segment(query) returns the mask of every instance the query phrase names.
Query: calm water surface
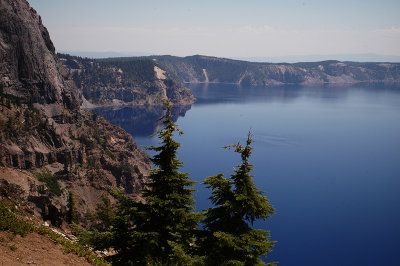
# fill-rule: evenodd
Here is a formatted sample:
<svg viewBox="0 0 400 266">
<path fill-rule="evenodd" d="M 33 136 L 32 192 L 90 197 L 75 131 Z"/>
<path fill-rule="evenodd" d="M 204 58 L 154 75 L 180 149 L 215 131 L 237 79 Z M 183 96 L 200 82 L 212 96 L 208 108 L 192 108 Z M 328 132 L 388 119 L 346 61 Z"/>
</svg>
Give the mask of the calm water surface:
<svg viewBox="0 0 400 266">
<path fill-rule="evenodd" d="M 221 146 L 244 141 L 249 130 L 254 134 L 254 150 L 252 161 L 254 165 L 255 183 L 267 196 L 276 208 L 276 213 L 265 222 L 257 222 L 255 226 L 271 230 L 271 240 L 279 241 L 266 261 L 279 261 L 281 265 L 400 265 L 399 247 L 400 225 L 400 90 L 383 88 L 246 88 L 233 85 L 213 84 L 190 86 L 198 101 L 190 108 L 176 108 L 177 122 L 184 134 L 176 138 L 182 145 L 178 155 L 185 165 L 183 171 L 189 172 L 194 180 L 201 182 L 205 177 L 219 173 L 231 174 L 234 166 L 240 162 L 239 155 Z M 160 111 L 125 108 L 121 110 L 101 110 L 107 119 L 122 126 L 132 134 L 139 145 L 157 145 L 157 139 L 148 137 L 159 125 L 149 122 L 150 118 L 159 117 Z M 210 192 L 198 183 L 197 209 L 201 210 L 209 206 L 208 196 Z"/>
</svg>

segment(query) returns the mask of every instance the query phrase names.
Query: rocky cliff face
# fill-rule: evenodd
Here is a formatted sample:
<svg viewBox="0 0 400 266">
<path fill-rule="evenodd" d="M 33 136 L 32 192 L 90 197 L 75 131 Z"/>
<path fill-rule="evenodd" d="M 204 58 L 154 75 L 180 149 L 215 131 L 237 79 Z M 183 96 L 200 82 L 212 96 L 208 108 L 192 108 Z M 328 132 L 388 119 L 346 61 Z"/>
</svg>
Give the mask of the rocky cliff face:
<svg viewBox="0 0 400 266">
<path fill-rule="evenodd" d="M 101 117 L 81 110 L 81 92 L 75 85 L 69 70 L 62 65 L 55 54 L 55 50 L 46 28 L 42 25 L 40 17 L 25 0 L 0 0 L 0 179 L 7 179 L 7 182 L 24 184 L 25 196 L 39 207 L 45 206 L 62 216 L 65 208 L 68 193 L 72 192 L 77 199 L 79 214 L 82 219 L 89 210 L 94 210 L 101 199 L 102 194 L 108 194 L 111 187 L 121 187 L 132 196 L 137 196 L 142 186 L 143 180 L 151 168 L 149 157 L 137 147 L 131 136 L 119 127 L 111 125 Z"/>
<path fill-rule="evenodd" d="M 88 103 L 84 103 L 85 107 L 140 105 L 146 104 L 151 105 L 156 105 L 161 103 L 161 98 L 169 98 L 174 105 L 189 105 L 194 103 L 195 99 L 191 92 L 184 85 L 158 66 L 155 61 L 148 58 L 128 58 L 91 59 L 76 57 L 59 53 L 59 57 L 64 66 L 68 67 L 72 73 L 72 77 Z"/>
<path fill-rule="evenodd" d="M 206 82 L 217 83 L 231 83 L 249 85 L 257 85 L 266 86 L 286 84 L 314 85 L 327 84 L 342 84 L 375 83 L 400 84 L 400 63 L 367 63 L 328 61 L 319 62 L 287 64 L 257 63 L 205 56 L 192 56 L 183 58 L 170 56 L 151 57 L 158 62 L 160 66 L 167 70 L 173 75 L 179 77 L 183 82 L 194 83 Z"/>
<path fill-rule="evenodd" d="M 1 10 L 0 17 L 0 69 L 1 81 L 3 85 L 5 94 L 16 96 L 23 101 L 30 101 L 40 104 L 53 104 L 73 110 L 78 110 L 80 103 L 80 96 L 79 91 L 72 83 L 68 71 L 65 71 L 55 56 L 55 49 L 50 39 L 47 29 L 42 25 L 40 16 L 29 5 L 26 1 L 14 1 L 0 0 L 0 6 Z M 58 113 L 62 112 L 62 108 L 55 108 Z"/>
</svg>

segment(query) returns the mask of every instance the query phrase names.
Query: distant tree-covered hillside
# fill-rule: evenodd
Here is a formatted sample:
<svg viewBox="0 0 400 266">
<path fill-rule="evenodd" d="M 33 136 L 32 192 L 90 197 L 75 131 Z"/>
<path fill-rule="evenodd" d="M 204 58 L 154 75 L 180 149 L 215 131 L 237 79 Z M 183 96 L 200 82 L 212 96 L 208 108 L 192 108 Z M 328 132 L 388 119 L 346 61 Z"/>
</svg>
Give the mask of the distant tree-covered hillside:
<svg viewBox="0 0 400 266">
<path fill-rule="evenodd" d="M 85 98 L 92 104 L 101 106 L 106 105 L 145 104 L 154 104 L 159 102 L 158 97 L 167 97 L 176 104 L 190 104 L 194 102 L 194 98 L 188 89 L 180 82 L 174 79 L 163 70 L 157 66 L 156 62 L 148 58 L 138 58 L 134 57 L 101 59 L 94 59 L 84 58 L 62 54 L 57 54 L 63 63 L 71 70 L 73 79 Z"/>
<path fill-rule="evenodd" d="M 346 84 L 369 83 L 379 83 L 400 84 L 400 63 L 370 63 L 330 61 L 291 64 L 285 63 L 274 64 L 272 63 L 258 63 L 197 55 L 195 56 L 182 57 L 166 56 L 155 56 L 150 58 L 155 60 L 165 69 L 169 72 L 178 77 L 184 82 L 195 83 L 201 82 L 230 83 L 250 85 L 260 85 L 265 86 L 285 84 L 301 84 L 305 85 L 326 84 Z"/>
</svg>

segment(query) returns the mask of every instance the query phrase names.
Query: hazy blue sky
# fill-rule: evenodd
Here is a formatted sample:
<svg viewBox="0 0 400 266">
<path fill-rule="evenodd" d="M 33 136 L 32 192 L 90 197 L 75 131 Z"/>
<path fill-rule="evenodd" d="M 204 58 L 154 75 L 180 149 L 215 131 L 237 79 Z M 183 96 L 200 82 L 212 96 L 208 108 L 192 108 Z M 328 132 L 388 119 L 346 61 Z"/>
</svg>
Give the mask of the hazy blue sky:
<svg viewBox="0 0 400 266">
<path fill-rule="evenodd" d="M 319 54 L 349 54 L 372 53 L 400 56 L 400 0 L 394 0 L 228 0 L 98 0 L 28 0 L 41 16 L 57 49 L 65 51 L 92 51 L 141 52 L 153 54 L 169 54 L 182 56 L 196 54 L 231 57 L 274 56 Z"/>
</svg>

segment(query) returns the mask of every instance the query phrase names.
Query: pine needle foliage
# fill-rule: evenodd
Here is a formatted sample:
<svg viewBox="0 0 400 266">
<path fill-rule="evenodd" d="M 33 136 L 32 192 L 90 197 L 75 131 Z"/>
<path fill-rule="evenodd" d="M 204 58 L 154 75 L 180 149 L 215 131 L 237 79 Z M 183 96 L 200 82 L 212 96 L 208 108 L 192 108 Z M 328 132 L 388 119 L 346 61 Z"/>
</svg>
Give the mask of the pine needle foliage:
<svg viewBox="0 0 400 266">
<path fill-rule="evenodd" d="M 147 187 L 143 192 L 143 197 L 145 202 L 138 205 L 139 215 L 139 219 L 136 221 L 139 238 L 143 237 L 149 240 L 143 243 L 147 254 L 153 260 L 165 265 L 169 264 L 174 265 L 179 262 L 181 258 L 186 258 L 191 255 L 193 248 L 195 239 L 194 235 L 201 218 L 201 214 L 194 212 L 193 188 L 194 182 L 190 180 L 188 173 L 179 172 L 179 168 L 183 166 L 182 162 L 177 158 L 177 150 L 181 144 L 173 139 L 174 133 L 183 134 L 173 122 L 171 113 L 172 107 L 170 100 L 164 100 L 166 114 L 159 119 L 165 126 L 157 134 L 160 141 L 160 146 L 147 147 L 148 150 L 152 150 L 158 153 L 152 159 L 153 164 L 158 167 L 153 170 L 148 178 Z"/>
<path fill-rule="evenodd" d="M 105 232 L 82 233 L 83 237 L 97 249 L 106 248 L 112 248 L 119 253 L 114 259 L 116 265 L 198 265 L 201 261 L 200 257 L 195 255 L 196 245 L 196 234 L 202 215 L 194 211 L 193 188 L 194 181 L 190 181 L 189 174 L 178 171 L 183 165 L 177 157 L 177 150 L 181 145 L 173 139 L 174 133 L 183 134 L 172 121 L 172 116 L 171 112 L 172 106 L 169 100 L 165 100 L 165 115 L 159 119 L 165 127 L 156 133 L 160 141 L 160 146 L 145 147 L 149 150 L 155 151 L 156 155 L 151 159 L 155 167 L 147 178 L 146 187 L 143 191 L 141 201 L 134 201 L 130 199 L 120 190 L 114 190 L 114 196 L 118 202 L 118 207 L 115 213 L 107 216 L 104 221 Z M 105 214 L 103 209 L 99 214 Z"/>
<path fill-rule="evenodd" d="M 68 197 L 68 201 L 67 205 L 68 209 L 67 214 L 67 222 L 71 224 L 73 223 L 77 223 L 76 205 L 75 198 L 72 192 L 69 192 Z"/>
<path fill-rule="evenodd" d="M 241 157 L 241 163 L 231 176 L 227 178 L 220 174 L 206 178 L 204 182 L 212 191 L 211 200 L 214 206 L 210 208 L 204 213 L 198 213 L 194 211 L 193 188 L 194 183 L 187 174 L 179 171 L 183 164 L 177 157 L 177 151 L 181 144 L 173 139 L 175 133 L 183 134 L 172 121 L 171 103 L 165 99 L 165 115 L 160 118 L 165 127 L 156 133 L 160 141 L 159 146 L 145 147 L 156 152 L 151 161 L 156 166 L 147 178 L 146 186 L 142 194 L 142 200 L 134 201 L 126 196 L 123 191 L 116 189 L 112 192 L 117 201 L 117 209 L 112 212 L 110 201 L 104 198 L 103 207 L 99 208 L 98 217 L 103 220 L 103 225 L 100 231 L 89 232 L 84 230 L 79 230 L 80 240 L 98 250 L 111 248 L 118 253 L 109 259 L 116 265 L 247 265 L 267 265 L 260 259 L 270 252 L 274 244 L 269 238 L 269 231 L 252 228 L 253 222 L 260 219 L 265 220 L 273 213 L 274 209 L 262 192 L 253 184 L 251 172 L 253 168 L 249 161 L 252 150 L 252 140 L 250 132 L 244 147 L 239 143 L 225 147 L 234 149 Z M 203 223 L 203 228 L 199 229 L 201 219 Z"/>
<path fill-rule="evenodd" d="M 226 178 L 221 174 L 205 178 L 204 184 L 213 191 L 210 199 L 215 206 L 207 209 L 203 222 L 205 230 L 203 233 L 201 247 L 206 256 L 206 261 L 207 265 L 266 265 L 260 258 L 265 256 L 271 249 L 275 243 L 269 240 L 269 231 L 259 229 L 255 229 L 251 227 L 254 221 L 259 219 L 265 220 L 275 211 L 267 197 L 263 196 L 263 192 L 257 189 L 252 180 L 253 175 L 249 174 L 253 170 L 253 166 L 249 162 L 253 148 L 251 147 L 252 139 L 249 131 L 245 147 L 238 143 L 224 148 L 233 148 L 235 152 L 240 154 L 242 162 L 229 178 Z"/>
</svg>

